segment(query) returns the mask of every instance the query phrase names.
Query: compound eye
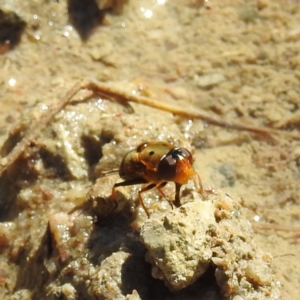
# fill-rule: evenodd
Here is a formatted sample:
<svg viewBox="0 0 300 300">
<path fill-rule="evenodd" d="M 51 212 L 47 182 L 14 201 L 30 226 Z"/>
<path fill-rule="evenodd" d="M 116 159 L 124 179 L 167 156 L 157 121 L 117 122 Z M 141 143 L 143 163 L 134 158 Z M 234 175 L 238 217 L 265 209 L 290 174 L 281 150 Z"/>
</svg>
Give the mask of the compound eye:
<svg viewBox="0 0 300 300">
<path fill-rule="evenodd" d="M 176 176 L 177 161 L 177 157 L 178 156 L 174 157 L 174 154 L 172 149 L 170 152 L 163 157 L 162 158 L 159 163 L 157 171 L 160 178 L 167 181 L 172 181 Z"/>
<path fill-rule="evenodd" d="M 189 162 L 192 166 L 193 162 L 193 158 L 191 153 L 185 148 L 178 148 L 177 150 L 176 148 L 177 157 L 180 156 L 188 159 Z"/>
<path fill-rule="evenodd" d="M 176 173 L 180 173 L 183 165 L 183 162 L 187 160 L 188 161 L 188 165 L 191 166 L 193 162 L 193 158 L 191 154 L 187 149 L 183 148 L 175 148 L 170 151 L 164 156 L 163 156 L 158 165 L 158 169 L 157 169 L 159 177 L 164 180 L 169 181 L 175 181 L 179 174 Z"/>
</svg>

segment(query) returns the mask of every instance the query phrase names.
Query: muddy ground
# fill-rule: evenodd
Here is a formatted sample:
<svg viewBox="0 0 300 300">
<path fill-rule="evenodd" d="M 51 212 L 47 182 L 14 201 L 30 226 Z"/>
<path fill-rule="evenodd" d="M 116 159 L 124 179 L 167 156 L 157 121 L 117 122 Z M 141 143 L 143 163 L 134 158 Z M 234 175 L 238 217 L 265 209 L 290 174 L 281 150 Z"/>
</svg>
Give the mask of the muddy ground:
<svg viewBox="0 0 300 300">
<path fill-rule="evenodd" d="M 9 133 L 22 119 L 22 126 L 15 132 L 21 132 L 34 119 L 38 119 L 47 106 L 56 102 L 80 79 L 95 79 L 103 82 L 114 83 L 120 88 L 142 94 L 177 107 L 201 111 L 220 120 L 276 129 L 282 133 L 266 136 L 209 124 L 200 120 L 182 119 L 160 111 L 133 105 L 136 114 L 131 127 L 124 123 L 132 132 L 125 132 L 129 137 L 128 148 L 144 139 L 156 137 L 174 142 L 191 144 L 194 148 L 195 168 L 200 175 L 205 187 L 212 187 L 227 193 L 243 206 L 243 214 L 252 222 L 258 247 L 273 255 L 272 267 L 283 289 L 285 299 L 298 299 L 300 287 L 299 255 L 300 177 L 299 107 L 300 53 L 300 4 L 296 1 L 203 1 L 182 0 L 174 1 L 130 0 L 125 3 L 115 1 L 115 9 L 99 11 L 97 4 L 91 1 L 81 8 L 77 1 L 4 1 L 0 8 L 7 12 L 14 12 L 26 23 L 26 27 L 20 30 L 20 41 L 10 45 L 2 43 L 0 61 L 1 106 L 0 127 L 0 145 L 6 141 Z M 34 286 L 21 278 L 23 263 L 20 252 L 25 252 L 29 258 L 32 251 L 21 236 L 27 232 L 38 232 L 35 238 L 43 238 L 51 214 L 71 211 L 91 187 L 78 188 L 78 183 L 43 187 L 43 198 L 29 204 L 25 200 L 30 198 L 23 182 L 23 191 L 16 202 L 12 195 L 12 203 L 7 203 L 6 194 L 1 194 L 1 220 L 5 227 L 1 229 L 1 272 L 2 291 L 8 298 L 19 289 L 32 290 Z M 114 125 L 113 116 L 120 113 L 120 109 L 100 101 L 88 104 L 91 114 L 98 110 L 103 114 L 104 121 Z M 48 204 L 50 198 L 61 199 L 61 195 L 57 195 L 60 188 L 69 202 Z M 73 169 L 70 175 L 79 180 L 90 175 Z M 112 158 L 106 151 L 109 163 L 122 155 L 120 148 Z M 111 132 L 104 132 L 103 138 L 111 143 Z M 91 115 L 90 122 L 96 127 L 99 120 Z M 169 123 L 162 126 L 160 137 L 150 131 L 160 131 L 159 124 Z M 116 137 L 117 124 L 113 135 L 118 144 L 122 137 Z M 21 299 L 30 299 L 30 293 L 24 292 Z M 90 224 L 85 219 L 81 227 L 88 228 Z M 7 266 L 16 275 L 7 276 Z M 8 231 L 14 233 L 7 241 L 5 237 Z M 135 126 L 143 128 L 143 132 L 135 131 Z M 47 171 L 46 175 L 50 178 L 54 174 Z M 85 10 L 84 18 L 78 11 Z M 15 228 L 21 228 L 19 236 Z M 64 116 L 64 121 L 73 117 Z M 82 195 L 75 194 L 80 190 Z"/>
</svg>

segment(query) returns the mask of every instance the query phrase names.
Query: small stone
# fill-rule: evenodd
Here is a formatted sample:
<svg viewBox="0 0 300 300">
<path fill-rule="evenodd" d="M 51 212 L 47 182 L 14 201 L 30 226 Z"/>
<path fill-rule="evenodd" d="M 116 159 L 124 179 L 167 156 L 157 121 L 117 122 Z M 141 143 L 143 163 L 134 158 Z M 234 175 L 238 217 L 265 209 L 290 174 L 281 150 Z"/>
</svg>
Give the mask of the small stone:
<svg viewBox="0 0 300 300">
<path fill-rule="evenodd" d="M 156 278 L 163 278 L 166 284 L 173 290 L 179 290 L 195 282 L 206 270 L 213 253 L 208 245 L 206 234 L 210 225 L 215 224 L 214 211 L 215 207 L 211 202 L 195 201 L 181 206 L 180 209 L 172 211 L 163 217 L 148 220 L 143 227 L 141 233 L 141 239 L 149 251 L 149 256 L 153 266 L 152 276 L 156 274 Z"/>
<path fill-rule="evenodd" d="M 258 260 L 252 260 L 254 261 L 249 261 L 247 266 L 245 270 L 245 273 L 246 277 L 250 279 L 259 285 L 270 285 L 272 281 L 272 275 L 271 271 L 269 267 L 265 262 Z"/>
<path fill-rule="evenodd" d="M 221 74 L 207 74 L 202 76 L 196 75 L 194 77 L 194 81 L 198 87 L 199 86 L 201 88 L 205 88 L 210 87 L 216 85 L 225 80 L 225 77 Z"/>
</svg>

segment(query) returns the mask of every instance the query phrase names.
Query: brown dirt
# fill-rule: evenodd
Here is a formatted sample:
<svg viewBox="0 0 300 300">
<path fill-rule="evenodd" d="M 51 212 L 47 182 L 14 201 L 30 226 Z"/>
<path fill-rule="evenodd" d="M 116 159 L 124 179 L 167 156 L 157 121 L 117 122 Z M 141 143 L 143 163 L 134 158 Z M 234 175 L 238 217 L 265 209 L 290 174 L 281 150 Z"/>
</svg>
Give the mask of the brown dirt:
<svg viewBox="0 0 300 300">
<path fill-rule="evenodd" d="M 143 93 L 159 100 L 180 106 L 201 110 L 220 119 L 290 131 L 299 133 L 300 27 L 300 5 L 295 1 L 276 0 L 240 1 L 209 1 L 202 7 L 200 1 L 183 0 L 169 1 L 160 6 L 157 0 L 128 1 L 120 14 L 106 12 L 99 27 L 96 23 L 89 35 L 83 33 L 83 41 L 74 26 L 70 25 L 74 15 L 68 15 L 66 1 L 11 1 L 7 0 L 4 7 L 15 12 L 28 24 L 19 44 L 0 56 L 1 111 L 0 122 L 0 144 L 4 143 L 9 132 L 24 115 L 24 111 L 33 112 L 38 103 L 49 104 L 56 102 L 78 79 L 89 78 L 110 82 L 119 82 L 120 86 L 129 89 L 141 89 Z M 299 253 L 300 215 L 300 140 L 277 136 L 272 140 L 250 134 L 204 124 L 200 121 L 175 119 L 187 139 L 195 148 L 195 167 L 201 176 L 204 186 L 213 186 L 226 192 L 243 204 L 245 213 L 256 229 L 255 237 L 262 249 L 269 252 L 275 257 L 273 265 L 288 299 L 298 299 L 300 287 Z M 6 260 L 3 251 L 1 262 L 1 278 L 5 278 Z M 17 222 L 18 217 L 12 214 L 8 221 L 7 216 L 1 217 L 7 222 Z M 165 113 L 155 111 L 156 118 L 164 118 Z M 13 290 L 14 282 L 6 283 L 8 291 Z M 19 262 L 14 262 L 12 270 L 16 270 Z M 65 204 L 66 212 L 73 206 Z M 135 106 L 137 111 L 144 110 Z"/>
</svg>

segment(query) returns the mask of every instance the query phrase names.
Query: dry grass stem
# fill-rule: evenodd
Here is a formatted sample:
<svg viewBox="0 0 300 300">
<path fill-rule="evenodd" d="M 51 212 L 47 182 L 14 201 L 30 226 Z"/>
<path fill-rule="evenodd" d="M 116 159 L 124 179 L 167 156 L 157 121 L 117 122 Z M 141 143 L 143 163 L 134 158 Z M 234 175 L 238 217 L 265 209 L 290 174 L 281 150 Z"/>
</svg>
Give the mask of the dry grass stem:
<svg viewBox="0 0 300 300">
<path fill-rule="evenodd" d="M 51 121 L 56 114 L 67 105 L 78 92 L 82 89 L 87 89 L 91 90 L 96 94 L 111 100 L 118 102 L 131 110 L 130 102 L 141 104 L 150 107 L 165 111 L 184 118 L 195 119 L 199 119 L 209 124 L 221 127 L 243 131 L 247 131 L 269 139 L 274 139 L 272 135 L 282 135 L 288 138 L 295 138 L 299 139 L 300 135 L 296 135 L 290 132 L 282 131 L 268 128 L 258 127 L 236 123 L 226 121 L 209 116 L 197 111 L 183 110 L 174 106 L 157 101 L 147 97 L 135 95 L 118 89 L 109 85 L 98 82 L 88 81 L 80 81 L 75 84 L 66 95 L 62 97 L 58 103 L 53 104 L 51 108 L 39 119 L 32 124 L 23 138 L 14 148 L 11 153 L 4 158 L 1 159 L 0 166 L 0 177 L 21 155 L 30 144 Z"/>
</svg>

